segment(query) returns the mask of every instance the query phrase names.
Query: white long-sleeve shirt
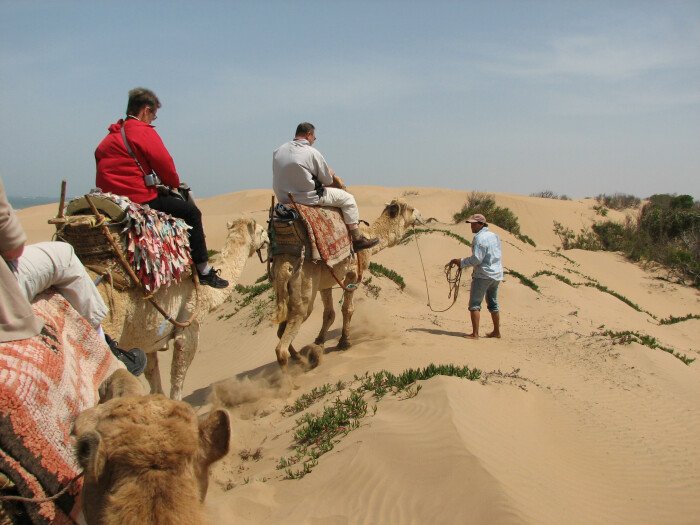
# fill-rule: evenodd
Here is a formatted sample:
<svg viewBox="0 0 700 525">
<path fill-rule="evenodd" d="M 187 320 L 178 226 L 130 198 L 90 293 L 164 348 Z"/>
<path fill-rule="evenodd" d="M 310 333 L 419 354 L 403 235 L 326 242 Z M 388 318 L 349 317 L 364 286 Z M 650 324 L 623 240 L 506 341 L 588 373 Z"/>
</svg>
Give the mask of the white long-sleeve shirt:
<svg viewBox="0 0 700 525">
<path fill-rule="evenodd" d="M 501 243 L 499 238 L 495 233 L 488 230 L 488 227 L 484 226 L 480 231 L 475 234 L 472 243 L 473 256 L 461 259 L 461 267 L 474 266 L 473 278 L 488 278 L 501 281 L 503 280 L 503 271 L 501 251 Z"/>
<path fill-rule="evenodd" d="M 301 204 L 314 205 L 318 203 L 319 197 L 315 190 L 313 175 L 325 186 L 333 183 L 333 179 L 330 173 L 330 169 L 321 153 L 310 145 L 306 139 L 296 139 L 282 145 L 273 152 L 273 187 L 277 200 L 282 203 L 291 202 L 287 194 L 291 193 L 295 201 Z"/>
</svg>

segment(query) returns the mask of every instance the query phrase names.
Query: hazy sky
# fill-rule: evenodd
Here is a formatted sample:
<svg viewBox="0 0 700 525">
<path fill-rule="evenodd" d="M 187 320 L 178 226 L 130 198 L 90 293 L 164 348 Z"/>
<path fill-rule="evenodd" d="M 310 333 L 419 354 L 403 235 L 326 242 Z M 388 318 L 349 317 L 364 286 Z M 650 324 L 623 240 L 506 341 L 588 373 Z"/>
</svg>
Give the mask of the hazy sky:
<svg viewBox="0 0 700 525">
<path fill-rule="evenodd" d="M 61 178 L 67 178 L 70 195 L 84 193 L 94 186 L 94 150 L 110 124 L 124 115 L 128 89 L 141 85 L 155 90 L 163 105 L 155 123 L 181 174 L 199 196 L 270 186 L 272 149 L 291 138 L 299 121 L 310 121 L 317 126 L 317 147 L 348 185 L 421 186 L 527 194 L 545 189 L 578 197 L 621 191 L 642 197 L 661 192 L 689 193 L 700 199 L 700 1 L 485 1 L 481 2 L 401 1 L 139 1 L 0 1 L 0 173 L 10 195 L 58 196 Z"/>
</svg>

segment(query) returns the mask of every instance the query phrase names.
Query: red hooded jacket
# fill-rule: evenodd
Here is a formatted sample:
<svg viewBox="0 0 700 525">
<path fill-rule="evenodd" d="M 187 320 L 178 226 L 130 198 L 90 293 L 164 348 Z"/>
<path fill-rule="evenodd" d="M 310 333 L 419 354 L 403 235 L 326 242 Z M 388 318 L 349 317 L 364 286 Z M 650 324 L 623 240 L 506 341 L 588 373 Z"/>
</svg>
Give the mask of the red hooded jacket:
<svg viewBox="0 0 700 525">
<path fill-rule="evenodd" d="M 181 184 L 172 158 L 153 126 L 135 119 L 121 120 L 109 126 L 108 133 L 95 150 L 96 168 L 96 186 L 103 191 L 125 196 L 137 203 L 144 203 L 156 198 L 158 193 L 155 187 L 147 187 L 144 180 L 144 175 L 134 159 L 129 154 L 124 144 L 121 131 L 123 125 L 130 146 L 146 173 L 154 171 L 165 185 L 176 188 Z"/>
</svg>

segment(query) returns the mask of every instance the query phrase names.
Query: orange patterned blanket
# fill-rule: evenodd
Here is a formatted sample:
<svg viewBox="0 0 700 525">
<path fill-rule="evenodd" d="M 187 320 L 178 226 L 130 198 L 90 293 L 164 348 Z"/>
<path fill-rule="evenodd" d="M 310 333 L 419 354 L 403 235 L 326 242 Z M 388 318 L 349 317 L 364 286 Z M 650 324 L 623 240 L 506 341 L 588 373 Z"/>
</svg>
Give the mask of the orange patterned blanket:
<svg viewBox="0 0 700 525">
<path fill-rule="evenodd" d="M 34 299 L 33 310 L 45 323 L 42 332 L 33 338 L 0 344 L 0 471 L 13 481 L 21 496 L 35 498 L 50 496 L 60 491 L 80 470 L 75 458 L 70 433 L 74 419 L 82 411 L 98 403 L 97 387 L 106 377 L 121 366 L 104 341 L 61 295 L 50 290 Z M 54 502 L 23 504 L 33 523 L 59 524 L 73 523 L 79 510 L 78 498 L 82 485 L 81 479 L 73 487 Z"/>
<path fill-rule="evenodd" d="M 303 205 L 295 204 L 307 226 L 307 230 L 313 247 L 315 245 L 319 253 L 320 258 L 330 266 L 333 266 L 351 255 L 351 240 L 340 210 L 336 208 Z"/>
</svg>

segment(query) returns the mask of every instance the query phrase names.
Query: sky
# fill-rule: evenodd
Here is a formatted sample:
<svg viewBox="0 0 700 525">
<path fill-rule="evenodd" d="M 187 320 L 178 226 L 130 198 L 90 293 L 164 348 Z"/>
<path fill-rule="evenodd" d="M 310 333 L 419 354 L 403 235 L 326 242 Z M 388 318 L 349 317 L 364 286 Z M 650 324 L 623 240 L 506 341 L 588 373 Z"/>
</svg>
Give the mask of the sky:
<svg viewBox="0 0 700 525">
<path fill-rule="evenodd" d="M 9 196 L 58 197 L 61 179 L 67 179 L 69 195 L 83 194 L 94 187 L 94 149 L 107 132 L 107 126 L 124 116 L 129 88 L 143 86 L 154 90 L 162 103 L 155 126 L 174 159 L 181 178 L 201 197 L 243 190 L 271 188 L 272 150 L 292 138 L 298 122 L 311 121 L 317 128 L 317 148 L 348 185 L 421 186 L 527 195 L 546 190 L 576 198 L 621 192 L 643 197 L 656 193 L 690 194 L 700 200 L 700 1 L 418 1 L 140 1 L 0 1 L 0 173 Z"/>
</svg>

